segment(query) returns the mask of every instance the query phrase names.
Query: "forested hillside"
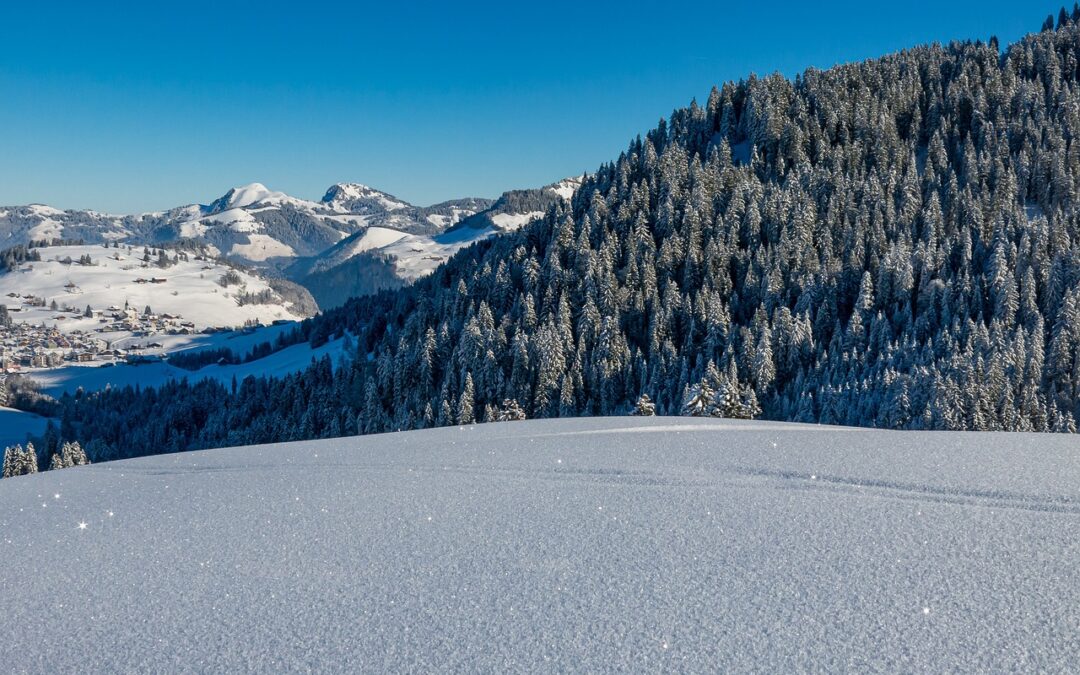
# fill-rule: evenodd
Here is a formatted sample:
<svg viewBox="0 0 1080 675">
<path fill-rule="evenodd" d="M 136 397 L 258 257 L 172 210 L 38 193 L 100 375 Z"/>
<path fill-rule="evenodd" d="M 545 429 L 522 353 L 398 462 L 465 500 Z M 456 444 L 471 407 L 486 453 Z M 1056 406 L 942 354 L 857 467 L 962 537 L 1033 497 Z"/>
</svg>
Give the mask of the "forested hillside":
<svg viewBox="0 0 1080 675">
<path fill-rule="evenodd" d="M 554 203 L 541 221 L 465 249 L 432 275 L 407 288 L 356 300 L 305 325 L 313 342 L 347 329 L 364 357 L 335 369 L 326 361 L 293 378 L 239 382 L 234 393 L 212 383 L 172 386 L 160 392 L 109 391 L 60 402 L 64 438 L 76 438 L 106 456 L 463 423 L 490 418 L 505 399 L 516 399 L 530 417 L 624 414 L 645 393 L 662 413 L 680 413 L 689 399 L 703 413 L 895 428 L 1074 431 L 1080 403 L 1080 223 L 1075 205 L 1080 176 L 1080 10 L 1001 52 L 996 40 L 920 47 L 872 61 L 806 72 L 792 81 L 775 74 L 714 88 L 706 104 L 681 109 L 586 178 L 568 208 Z"/>
</svg>

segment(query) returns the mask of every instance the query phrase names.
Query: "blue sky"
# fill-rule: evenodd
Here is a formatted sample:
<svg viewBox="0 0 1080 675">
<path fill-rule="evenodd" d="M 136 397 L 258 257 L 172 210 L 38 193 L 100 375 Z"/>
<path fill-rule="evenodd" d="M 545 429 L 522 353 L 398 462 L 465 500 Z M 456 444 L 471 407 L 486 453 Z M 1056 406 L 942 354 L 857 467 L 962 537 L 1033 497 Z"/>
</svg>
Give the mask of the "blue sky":
<svg viewBox="0 0 1080 675">
<path fill-rule="evenodd" d="M 1004 44 L 1036 29 L 1057 5 L 996 0 L 877 3 L 865 2 L 701 2 L 439 3 L 111 2 L 3 2 L 0 22 L 0 204 L 47 203 L 59 207 L 134 212 L 212 200 L 234 185 L 257 181 L 299 197 L 317 198 L 335 181 L 363 182 L 420 205 L 462 196 L 496 196 L 505 189 L 536 186 L 587 170 L 617 156 L 632 138 L 695 97 L 703 103 L 711 86 L 752 73 L 795 72 L 876 56 L 920 43 L 997 35 Z"/>
</svg>

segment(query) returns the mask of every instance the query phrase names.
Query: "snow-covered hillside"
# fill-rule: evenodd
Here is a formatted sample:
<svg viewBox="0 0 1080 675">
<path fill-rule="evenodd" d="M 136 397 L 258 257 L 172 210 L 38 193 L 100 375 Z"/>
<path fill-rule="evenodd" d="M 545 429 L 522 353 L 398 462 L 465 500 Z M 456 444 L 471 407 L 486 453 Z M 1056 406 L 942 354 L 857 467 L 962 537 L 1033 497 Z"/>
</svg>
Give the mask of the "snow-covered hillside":
<svg viewBox="0 0 1080 675">
<path fill-rule="evenodd" d="M 311 315 L 317 309 L 308 292 L 286 281 L 265 279 L 258 275 L 189 251 L 84 245 L 32 248 L 40 260 L 25 260 L 0 275 L 0 304 L 6 308 L 11 326 L 0 325 L 0 372 L 40 373 L 42 369 L 68 368 L 72 370 L 61 382 L 86 380 L 86 368 L 119 361 L 152 359 L 179 350 L 218 345 L 232 335 L 203 335 L 204 329 L 233 330 L 256 325 L 287 324 L 261 333 L 260 342 L 270 342 L 296 321 Z M 248 349 L 236 353 L 242 358 Z"/>
<path fill-rule="evenodd" d="M 180 316 L 196 328 L 243 325 L 247 321 L 297 320 L 305 317 L 291 309 L 288 302 L 254 302 L 239 304 L 242 294 L 274 293 L 265 279 L 223 263 L 189 253 L 182 259 L 163 267 L 158 265 L 156 255 L 147 256 L 142 248 L 106 248 L 102 246 L 86 245 L 36 248 L 43 260 L 22 263 L 17 269 L 0 275 L 0 301 L 7 305 L 14 321 L 55 326 L 67 332 L 78 330 L 89 331 L 101 327 L 110 306 L 122 308 L 125 303 L 140 314 L 148 305 L 155 313 Z M 53 301 L 61 308 L 66 306 L 78 312 L 64 312 L 51 309 Z M 222 286 L 222 278 L 230 274 L 236 277 L 226 288 Z M 44 307 L 34 307 L 27 303 L 31 298 L 44 301 Z M 97 311 L 90 317 L 81 316 L 87 306 Z M 90 264 L 78 264 L 84 256 L 89 256 Z M 165 250 L 170 260 L 179 252 Z"/>
<path fill-rule="evenodd" d="M 457 229 L 434 235 L 412 234 L 385 228 L 371 227 L 352 235 L 322 254 L 307 268 L 308 274 L 330 270 L 343 264 L 363 253 L 375 253 L 387 256 L 391 259 L 391 266 L 395 275 L 404 282 L 411 282 L 434 271 L 438 266 L 460 249 L 497 233 L 496 228 L 476 229 Z"/>
<path fill-rule="evenodd" d="M 3 589 L 1 660 L 12 672 L 119 671 L 611 671 L 906 672 L 1071 671 L 1080 659 L 1080 503 L 1080 457 L 1071 436 L 897 432 L 697 419 L 623 418 L 507 423 L 274 446 L 222 449 L 89 466 L 0 481 L 0 585 Z"/>
</svg>

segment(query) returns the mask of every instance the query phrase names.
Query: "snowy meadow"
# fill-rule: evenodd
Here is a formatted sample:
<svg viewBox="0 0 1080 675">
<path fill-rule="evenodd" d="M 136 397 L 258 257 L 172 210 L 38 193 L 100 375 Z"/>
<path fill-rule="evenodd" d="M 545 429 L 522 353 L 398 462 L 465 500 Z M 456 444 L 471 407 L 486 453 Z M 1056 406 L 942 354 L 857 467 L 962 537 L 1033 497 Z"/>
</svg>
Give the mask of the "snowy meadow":
<svg viewBox="0 0 1080 675">
<path fill-rule="evenodd" d="M 1068 671 L 1080 658 L 1080 458 L 1074 437 L 1059 435 L 882 431 L 792 424 L 682 418 L 606 418 L 502 423 L 309 442 L 182 453 L 93 465 L 6 480 L 0 493 L 0 585 L 3 589 L 1 660 L 11 671 L 470 671 L 760 670 L 949 671 Z"/>
</svg>

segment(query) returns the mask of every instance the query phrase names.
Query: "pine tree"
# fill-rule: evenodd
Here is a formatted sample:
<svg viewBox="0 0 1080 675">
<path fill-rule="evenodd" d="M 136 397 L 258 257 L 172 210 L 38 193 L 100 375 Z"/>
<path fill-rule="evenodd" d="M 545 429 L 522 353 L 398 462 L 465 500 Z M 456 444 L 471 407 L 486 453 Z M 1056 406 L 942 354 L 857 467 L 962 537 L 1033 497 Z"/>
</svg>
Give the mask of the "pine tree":
<svg viewBox="0 0 1080 675">
<path fill-rule="evenodd" d="M 90 462 L 85 452 L 77 441 L 69 443 L 62 444 L 61 456 L 64 466 L 68 467 L 81 466 L 91 463 Z"/>
<path fill-rule="evenodd" d="M 714 411 L 716 393 L 706 378 L 689 387 L 683 399 L 682 414 L 686 416 L 702 417 L 712 415 Z"/>
<path fill-rule="evenodd" d="M 655 416 L 655 405 L 647 394 L 642 394 L 636 403 L 631 413 L 634 416 Z"/>
<path fill-rule="evenodd" d="M 474 386 L 471 373 L 466 373 L 465 384 L 458 403 L 457 418 L 458 425 L 469 425 L 475 423 L 474 410 Z"/>
<path fill-rule="evenodd" d="M 497 417 L 497 421 L 503 422 L 510 421 L 519 421 L 527 419 L 525 412 L 515 399 L 504 399 L 500 410 Z"/>
<path fill-rule="evenodd" d="M 7 478 L 19 475 L 18 471 L 21 467 L 23 451 L 20 444 L 15 446 L 9 446 L 5 448 L 3 463 L 3 470 L 2 477 Z"/>
<path fill-rule="evenodd" d="M 21 454 L 20 460 L 16 469 L 16 475 L 26 475 L 38 473 L 39 468 L 38 463 L 37 453 L 32 443 L 28 443 Z"/>
<path fill-rule="evenodd" d="M 448 400 L 442 399 L 440 406 L 440 413 L 436 420 L 436 426 L 447 426 L 453 423 L 454 416 L 450 404 Z"/>
</svg>

